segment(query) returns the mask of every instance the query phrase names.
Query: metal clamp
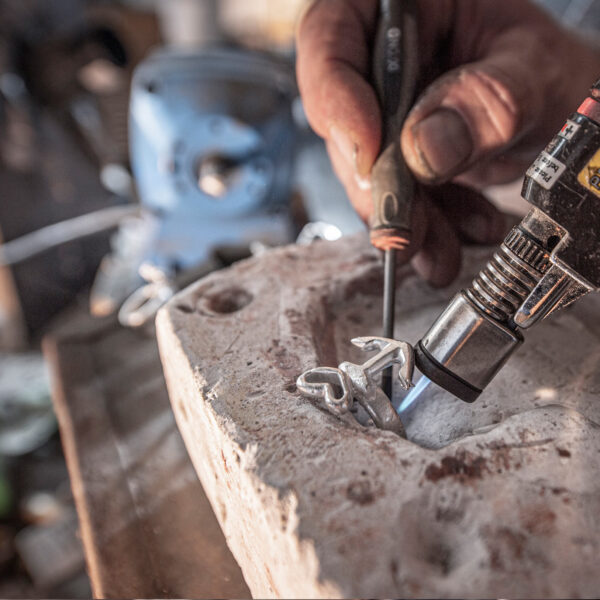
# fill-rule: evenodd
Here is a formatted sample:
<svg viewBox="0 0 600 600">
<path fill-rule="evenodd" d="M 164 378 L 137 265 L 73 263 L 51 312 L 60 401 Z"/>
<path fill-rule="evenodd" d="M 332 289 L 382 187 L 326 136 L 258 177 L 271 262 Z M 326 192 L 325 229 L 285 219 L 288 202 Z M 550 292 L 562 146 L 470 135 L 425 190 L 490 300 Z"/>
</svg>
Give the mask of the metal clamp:
<svg viewBox="0 0 600 600">
<path fill-rule="evenodd" d="M 149 263 L 145 263 L 140 266 L 140 274 L 148 283 L 139 288 L 124 301 L 118 312 L 118 319 L 121 325 L 125 327 L 136 328 L 141 327 L 152 321 L 161 307 L 174 296 L 177 291 L 175 284 L 163 270 Z"/>
</svg>

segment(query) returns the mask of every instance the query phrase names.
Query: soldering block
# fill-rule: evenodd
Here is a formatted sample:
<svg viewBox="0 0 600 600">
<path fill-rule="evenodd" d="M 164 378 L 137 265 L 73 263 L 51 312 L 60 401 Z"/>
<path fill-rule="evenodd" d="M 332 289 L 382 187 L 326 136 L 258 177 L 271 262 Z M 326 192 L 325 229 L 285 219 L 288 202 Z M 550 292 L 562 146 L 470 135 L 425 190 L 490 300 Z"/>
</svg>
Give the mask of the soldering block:
<svg viewBox="0 0 600 600">
<path fill-rule="evenodd" d="M 381 333 L 382 259 L 361 235 L 335 242 L 277 249 L 209 276 L 177 295 L 158 315 L 159 344 L 172 406 L 189 453 L 228 542 L 255 597 L 305 598 L 410 597 L 463 598 L 500 597 L 595 597 L 600 589 L 600 518 L 600 300 L 593 295 L 526 332 L 526 342 L 475 404 L 468 405 L 431 387 L 405 418 L 409 440 L 356 423 L 351 415 L 333 416 L 316 400 L 304 398 L 295 389 L 297 375 L 317 365 L 335 366 L 342 361 L 364 362 L 361 351 L 349 344 L 351 337 Z M 415 344 L 458 289 L 467 285 L 494 249 L 468 250 L 462 274 L 452 289 L 433 290 L 406 267 L 399 273 L 396 337 Z"/>
</svg>

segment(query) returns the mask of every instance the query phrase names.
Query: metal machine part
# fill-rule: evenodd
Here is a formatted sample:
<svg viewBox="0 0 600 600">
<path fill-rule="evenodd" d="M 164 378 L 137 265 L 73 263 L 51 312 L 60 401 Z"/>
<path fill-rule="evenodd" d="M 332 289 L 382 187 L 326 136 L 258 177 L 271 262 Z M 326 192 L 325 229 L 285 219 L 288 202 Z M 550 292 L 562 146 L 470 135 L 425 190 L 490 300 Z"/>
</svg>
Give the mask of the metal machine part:
<svg viewBox="0 0 600 600">
<path fill-rule="evenodd" d="M 224 35 L 220 24 L 218 0 L 204 0 L 200 2 L 196 0 L 170 0 L 166 2 L 155 0 L 154 6 L 160 18 L 161 30 L 166 44 L 172 46 L 196 48 L 223 41 Z"/>
<path fill-rule="evenodd" d="M 214 255 L 222 248 L 250 248 L 253 244 L 276 245 L 292 242 L 296 234 L 290 214 L 290 184 L 296 137 L 292 108 L 297 92 L 292 67 L 275 57 L 234 48 L 206 48 L 191 50 L 170 48 L 159 50 L 138 66 L 133 77 L 130 107 L 130 156 L 137 189 L 145 218 L 133 235 L 120 235 L 120 247 L 105 263 L 106 268 L 96 287 L 96 305 L 100 312 L 111 311 L 125 299 L 118 318 L 125 326 L 138 327 L 153 319 L 157 309 L 173 295 L 185 273 L 196 273 L 215 263 Z M 152 273 L 149 278 L 142 274 L 149 266 Z"/>
<path fill-rule="evenodd" d="M 161 50 L 141 64 L 134 75 L 130 111 L 130 140 L 132 165 L 142 205 L 160 217 L 160 224 L 153 253 L 145 259 L 166 271 L 193 267 L 209 258 L 214 248 L 220 244 L 241 244 L 259 240 L 271 245 L 292 241 L 293 235 L 288 207 L 295 129 L 291 111 L 292 101 L 297 93 L 292 69 L 287 64 L 268 56 L 239 49 L 219 48 L 192 52 Z"/>
<path fill-rule="evenodd" d="M 523 332 L 556 310 L 565 307 L 587 293 L 600 289 L 600 113 L 600 81 L 592 89 L 591 95 L 570 118 L 526 173 L 522 196 L 534 207 L 521 223 L 510 232 L 494 257 L 475 279 L 470 288 L 459 293 L 416 346 L 416 365 L 425 376 L 456 396 L 468 402 L 474 401 L 523 341 Z"/>
<path fill-rule="evenodd" d="M 385 338 L 371 337 L 360 337 L 352 340 L 353 344 L 366 352 L 377 351 L 375 355 L 361 365 L 348 362 L 341 363 L 338 368 L 328 367 L 317 367 L 302 374 L 297 380 L 297 388 L 306 396 L 323 399 L 331 412 L 338 415 L 351 411 L 356 412 L 355 400 L 365 411 L 377 428 L 394 432 L 405 438 L 404 427 L 390 400 L 379 387 L 376 380 L 378 375 L 395 365 L 399 365 L 398 378 L 402 387 L 407 390 L 411 387 L 414 367 L 413 349 L 408 343 Z"/>
</svg>

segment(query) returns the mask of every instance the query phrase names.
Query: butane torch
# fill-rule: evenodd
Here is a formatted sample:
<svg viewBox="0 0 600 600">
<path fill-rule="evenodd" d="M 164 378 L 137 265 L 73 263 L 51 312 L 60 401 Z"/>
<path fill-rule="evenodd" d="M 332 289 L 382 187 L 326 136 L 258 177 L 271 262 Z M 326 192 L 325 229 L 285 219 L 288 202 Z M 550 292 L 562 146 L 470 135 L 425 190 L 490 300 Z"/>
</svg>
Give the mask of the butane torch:
<svg viewBox="0 0 600 600">
<path fill-rule="evenodd" d="M 458 293 L 415 348 L 416 364 L 423 375 L 464 401 L 471 402 L 477 398 L 524 340 L 523 333 L 555 310 L 565 307 L 586 294 L 600 289 L 600 79 L 588 97 L 527 171 L 522 191 L 522 197 L 532 205 L 532 210 L 508 235 L 485 269 L 480 272 L 469 288 Z"/>
</svg>

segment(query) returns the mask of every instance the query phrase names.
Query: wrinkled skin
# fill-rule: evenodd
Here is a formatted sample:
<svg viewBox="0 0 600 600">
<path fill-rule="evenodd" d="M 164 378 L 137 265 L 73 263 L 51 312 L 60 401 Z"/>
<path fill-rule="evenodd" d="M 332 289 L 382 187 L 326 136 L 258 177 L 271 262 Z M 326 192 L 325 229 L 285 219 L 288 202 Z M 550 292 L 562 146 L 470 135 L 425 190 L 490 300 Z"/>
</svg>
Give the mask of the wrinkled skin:
<svg viewBox="0 0 600 600">
<path fill-rule="evenodd" d="M 522 175 L 530 163 L 581 102 L 600 73 L 600 52 L 569 32 L 527 0 L 418 0 L 420 57 L 419 96 L 402 129 L 401 142 L 405 159 L 420 184 L 414 209 L 412 245 L 400 255 L 402 263 L 412 259 L 415 269 L 433 285 L 444 286 L 453 280 L 460 266 L 460 243 L 498 243 L 505 233 L 505 218 L 477 191 L 489 185 L 509 182 Z M 378 10 L 378 0 L 318 0 L 309 6 L 299 25 L 297 35 L 297 75 L 306 111 L 313 129 L 325 139 L 333 165 L 359 215 L 367 222 L 371 211 L 370 172 L 381 145 L 381 117 L 376 95 L 369 81 L 372 46 Z"/>
</svg>

